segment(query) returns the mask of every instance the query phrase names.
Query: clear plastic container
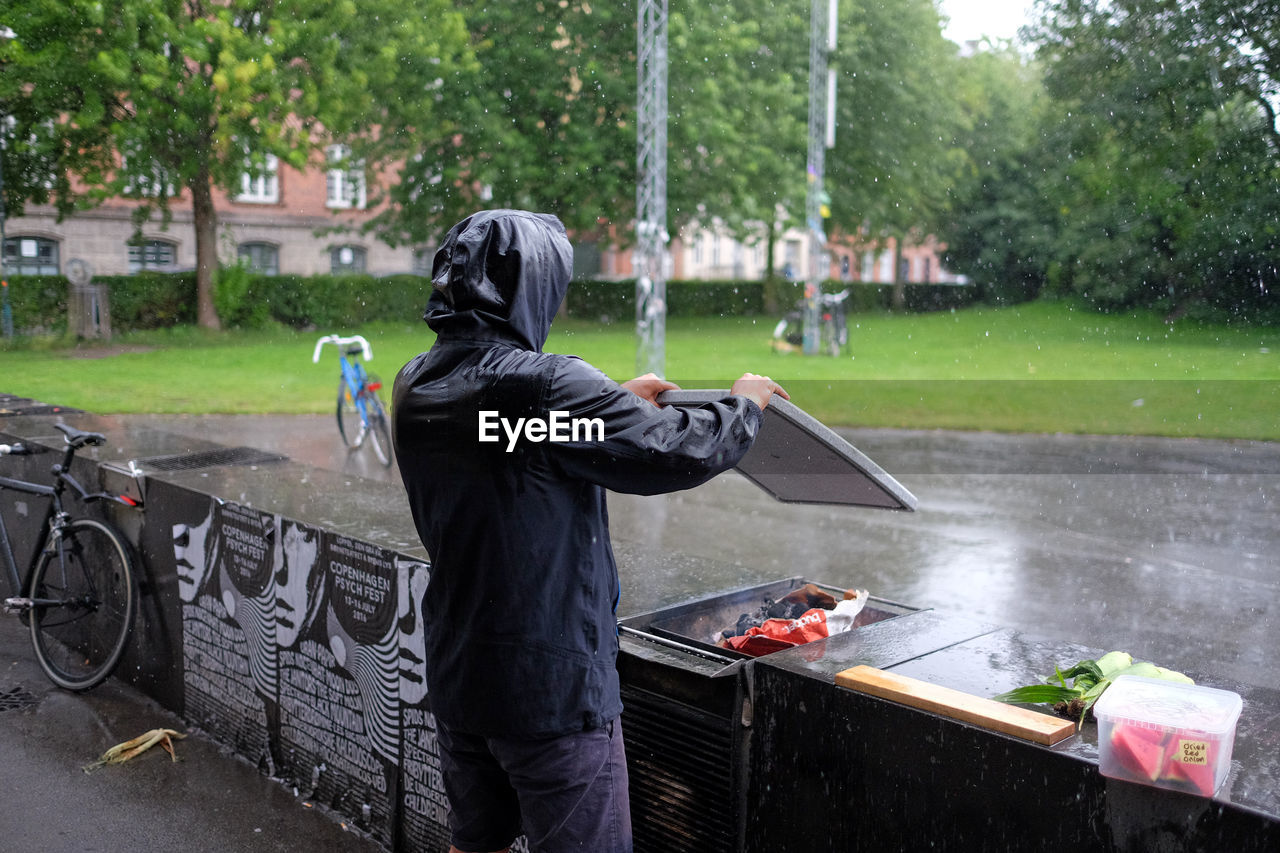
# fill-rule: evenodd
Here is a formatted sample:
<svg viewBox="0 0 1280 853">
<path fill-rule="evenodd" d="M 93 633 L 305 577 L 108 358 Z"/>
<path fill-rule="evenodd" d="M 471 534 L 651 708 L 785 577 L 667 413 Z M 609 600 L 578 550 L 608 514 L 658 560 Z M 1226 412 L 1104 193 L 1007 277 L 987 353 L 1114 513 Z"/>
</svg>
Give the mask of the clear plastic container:
<svg viewBox="0 0 1280 853">
<path fill-rule="evenodd" d="M 1236 727 L 1243 704 L 1239 694 L 1221 689 L 1134 676 L 1119 676 L 1092 707 L 1099 723 L 1099 760 L 1101 773 L 1109 777 L 1211 797 L 1228 774 Z"/>
</svg>

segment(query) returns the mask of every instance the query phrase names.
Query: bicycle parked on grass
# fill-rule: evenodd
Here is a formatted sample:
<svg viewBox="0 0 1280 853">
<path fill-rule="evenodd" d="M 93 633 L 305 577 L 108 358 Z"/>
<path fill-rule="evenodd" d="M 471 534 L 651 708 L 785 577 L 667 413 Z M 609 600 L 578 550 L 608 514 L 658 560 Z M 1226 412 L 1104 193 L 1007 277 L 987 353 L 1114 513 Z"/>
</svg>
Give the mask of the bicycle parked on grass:
<svg viewBox="0 0 1280 853">
<path fill-rule="evenodd" d="M 358 449 L 368 437 L 378 459 L 384 467 L 390 467 L 392 459 L 391 438 L 386 409 L 377 392 L 383 386 L 377 378 L 366 371 L 364 363 L 372 359 L 372 350 L 366 339 L 360 335 L 345 337 L 328 334 L 317 341 L 313 355 L 313 362 L 318 364 L 323 346 L 330 343 L 338 348 L 341 371 L 337 400 L 336 415 L 338 429 L 344 443 L 351 449 Z"/>
<path fill-rule="evenodd" d="M 851 292 L 848 288 L 836 294 L 823 293 L 818 295 L 819 322 L 819 352 L 837 357 L 848 343 L 848 331 L 845 304 Z M 803 347 L 803 332 L 805 300 L 801 299 L 774 327 L 772 347 L 776 350 Z"/>
<path fill-rule="evenodd" d="M 11 594 L 4 602 L 5 611 L 17 614 L 28 625 L 37 661 L 48 677 L 59 687 L 74 691 L 89 690 L 108 677 L 121 658 L 131 630 L 135 608 L 134 565 L 129 541 L 111 525 L 93 518 L 74 516 L 65 507 L 62 499 L 68 487 L 83 505 L 104 501 L 136 507 L 138 502 L 126 496 L 86 490 L 69 472 L 77 449 L 105 444 L 105 436 L 59 423 L 54 425 L 63 432 L 67 446 L 60 463 L 51 468 L 51 485 L 0 476 L 0 492 L 5 489 L 50 499 L 40 528 L 47 529 L 42 546 L 34 552 L 24 574 L 20 574 L 6 527 L 0 512 L 0 559 L 3 559 Z M 0 456 L 30 454 L 35 451 L 22 444 L 0 445 Z"/>
</svg>

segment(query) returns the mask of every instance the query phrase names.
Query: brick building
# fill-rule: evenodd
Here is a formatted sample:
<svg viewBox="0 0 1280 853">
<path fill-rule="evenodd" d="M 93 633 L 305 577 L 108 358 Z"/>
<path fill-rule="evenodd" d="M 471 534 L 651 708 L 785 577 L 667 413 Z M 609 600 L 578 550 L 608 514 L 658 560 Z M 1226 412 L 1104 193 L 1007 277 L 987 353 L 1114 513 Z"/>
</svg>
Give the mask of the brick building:
<svg viewBox="0 0 1280 853">
<path fill-rule="evenodd" d="M 353 170 L 330 168 L 318 161 L 312 169 L 301 171 L 272 160 L 262 177 L 243 176 L 240 192 L 231 195 L 214 190 L 218 222 L 218 257 L 224 265 L 242 258 L 254 269 L 269 273 L 310 274 L 351 271 L 380 275 L 423 271 L 423 250 L 390 246 L 358 229 L 370 218 L 363 175 Z M 126 274 L 143 270 L 178 271 L 196 267 L 195 237 L 189 195 L 183 190 L 168 201 L 173 216 L 166 228 L 157 215 L 141 227 L 141 243 L 132 241 L 136 229 L 131 217 L 139 203 L 127 197 L 112 199 L 91 210 L 75 214 L 59 223 L 52 206 L 28 205 L 23 215 L 6 220 L 5 269 L 8 274 L 63 274 L 72 259 L 84 260 L 96 274 Z M 325 155 L 337 162 L 344 156 L 340 146 L 332 146 Z"/>
<path fill-rule="evenodd" d="M 245 175 L 238 193 L 213 192 L 218 216 L 218 258 L 223 265 L 242 259 L 259 272 L 302 275 L 364 271 L 377 276 L 401 273 L 428 274 L 435 246 L 392 247 L 359 228 L 370 219 L 364 175 L 354 170 L 329 167 L 342 162 L 345 151 L 334 145 L 308 170 L 298 170 L 271 160 L 266 174 L 255 178 Z M 85 261 L 95 274 L 116 275 L 146 270 L 175 271 L 196 267 L 195 239 L 189 195 L 183 190 L 168 201 L 173 216 L 166 228 L 156 215 L 141 228 L 141 243 L 132 241 L 136 229 L 131 217 L 139 202 L 123 196 L 58 222 L 52 206 L 28 205 L 23 215 L 6 220 L 4 256 L 6 274 L 64 274 L 71 259 Z M 759 280 L 767 270 L 765 241 L 741 242 L 715 223 L 691 226 L 672 238 L 667 270 L 669 278 L 695 280 L 724 279 Z M 828 279 L 882 283 L 894 282 L 894 243 L 869 247 L 847 239 L 836 239 L 830 249 Z M 622 280 L 634 276 L 631 250 L 575 240 L 575 276 Z M 939 245 L 931 238 L 903 250 L 901 279 L 908 282 L 965 283 L 941 267 Z M 808 232 L 795 228 L 784 231 L 775 244 L 774 270 L 797 280 L 809 278 Z"/>
</svg>

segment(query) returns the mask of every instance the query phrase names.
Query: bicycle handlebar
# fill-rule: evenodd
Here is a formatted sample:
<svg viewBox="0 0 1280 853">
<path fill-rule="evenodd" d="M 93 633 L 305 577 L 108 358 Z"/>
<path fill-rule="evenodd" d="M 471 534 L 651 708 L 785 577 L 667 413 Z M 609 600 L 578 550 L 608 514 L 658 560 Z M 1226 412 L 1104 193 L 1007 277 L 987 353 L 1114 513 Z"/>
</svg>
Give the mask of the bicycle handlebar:
<svg viewBox="0 0 1280 853">
<path fill-rule="evenodd" d="M 357 343 L 361 346 L 364 360 L 368 361 L 372 359 L 372 353 L 370 345 L 364 337 L 359 335 L 344 337 L 337 335 L 329 335 L 320 338 L 317 342 L 313 354 L 313 363 L 319 363 L 322 347 L 328 343 L 339 347 Z"/>
</svg>

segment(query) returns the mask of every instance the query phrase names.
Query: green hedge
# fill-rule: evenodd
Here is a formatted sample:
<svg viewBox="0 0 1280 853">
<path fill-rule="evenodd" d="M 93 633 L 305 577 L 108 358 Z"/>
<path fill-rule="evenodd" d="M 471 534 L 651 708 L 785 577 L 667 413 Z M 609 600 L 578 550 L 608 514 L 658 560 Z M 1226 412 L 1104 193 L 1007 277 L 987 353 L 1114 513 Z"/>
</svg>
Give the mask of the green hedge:
<svg viewBox="0 0 1280 853">
<path fill-rule="evenodd" d="M 905 288 L 905 309 L 912 313 L 921 313 L 959 309 L 973 304 L 979 301 L 982 295 L 978 288 L 971 286 L 936 284 L 907 284 Z M 892 287 L 887 287 L 889 293 L 891 301 Z"/>
<path fill-rule="evenodd" d="M 763 312 L 764 286 L 760 281 L 682 281 L 666 282 L 666 298 L 669 315 L 756 315 Z M 565 311 L 571 316 L 610 322 L 635 320 L 635 280 L 613 281 L 579 279 L 571 282 L 566 296 Z"/>
<path fill-rule="evenodd" d="M 196 323 L 196 278 L 194 272 L 171 273 L 141 272 L 135 275 L 95 276 L 92 283 L 106 286 L 113 332 L 162 328 Z"/>
<path fill-rule="evenodd" d="M 56 335 L 66 334 L 68 318 L 68 282 L 64 276 L 15 276 L 8 278 L 7 291 L 15 333 L 23 336 Z"/>
<path fill-rule="evenodd" d="M 380 278 L 362 274 L 300 276 L 288 275 L 271 276 L 233 273 L 228 276 L 224 270 L 219 280 L 219 313 L 226 326 L 255 326 L 268 319 L 295 328 L 325 327 L 355 325 L 373 321 L 394 321 L 415 322 L 420 320 L 430 294 L 430 281 L 425 277 L 405 274 Z M 235 298 L 229 298 L 228 290 L 241 290 Z"/>
<path fill-rule="evenodd" d="M 766 312 L 766 284 L 761 281 L 705 281 L 680 280 L 667 282 L 668 315 L 758 315 Z M 635 282 L 588 280 L 573 280 L 568 290 L 565 310 L 572 316 L 613 321 L 634 319 L 635 311 Z M 975 287 L 940 284 L 909 283 L 904 287 L 905 309 L 909 312 L 929 312 L 958 308 L 975 303 L 980 295 Z M 836 292 L 851 287 L 849 310 L 856 312 L 887 311 L 892 305 L 893 285 L 868 284 L 828 281 L 823 284 L 824 292 Z M 779 310 L 788 310 L 803 294 L 803 282 L 782 280 L 772 283 L 773 296 Z"/>
<path fill-rule="evenodd" d="M 804 282 L 777 279 L 767 288 L 764 282 L 704 281 L 675 281 L 667 283 L 668 315 L 756 315 L 764 313 L 770 296 L 776 306 L 775 313 L 788 312 L 803 295 Z M 634 282 L 575 281 L 570 285 L 566 308 L 571 315 L 588 318 L 629 319 L 634 317 Z M 909 283 L 904 286 L 905 311 L 919 313 L 957 309 L 978 302 L 982 294 L 975 287 L 944 284 Z M 837 293 L 846 288 L 852 290 L 846 308 L 852 313 L 887 311 L 892 308 L 893 285 L 827 280 L 822 287 L 824 292 Z"/>
<path fill-rule="evenodd" d="M 336 326 L 383 320 L 414 322 L 420 319 L 431 291 L 428 278 L 404 274 L 379 279 L 369 275 L 259 276 L 235 268 L 220 271 L 214 299 L 224 324 L 229 327 L 252 327 L 274 322 L 297 328 Z M 196 323 L 196 285 L 194 272 L 165 274 L 147 272 L 125 276 L 95 276 L 93 284 L 106 287 L 113 331 L 118 333 Z M 10 279 L 9 295 L 16 333 L 28 336 L 61 335 L 67 332 L 69 281 L 63 276 L 16 276 Z"/>
<path fill-rule="evenodd" d="M 374 321 L 418 322 L 432 290 L 427 277 L 404 274 L 379 278 L 362 274 L 299 276 L 254 274 L 238 266 L 218 271 L 214 302 L 225 327 L 255 327 L 273 322 L 299 329 L 357 325 Z M 147 272 L 125 276 L 96 276 L 93 282 L 107 287 L 113 332 L 124 332 L 196 323 L 196 285 L 194 272 L 168 274 Z M 668 281 L 666 290 L 669 316 L 748 316 L 766 314 L 766 283 L 759 281 Z M 67 332 L 67 279 L 62 276 L 16 276 L 10 279 L 9 293 L 16 331 L 24 335 L 59 335 Z M 574 280 L 568 289 L 564 311 L 570 316 L 609 322 L 633 322 L 635 314 L 635 281 Z M 945 310 L 971 304 L 979 297 L 978 288 L 941 285 L 907 284 L 905 291 L 908 312 Z M 823 288 L 830 293 L 851 286 L 851 312 L 887 311 L 892 300 L 892 286 L 827 282 Z M 789 309 L 804 291 L 801 282 L 776 281 L 770 293 L 780 312 Z"/>
</svg>

